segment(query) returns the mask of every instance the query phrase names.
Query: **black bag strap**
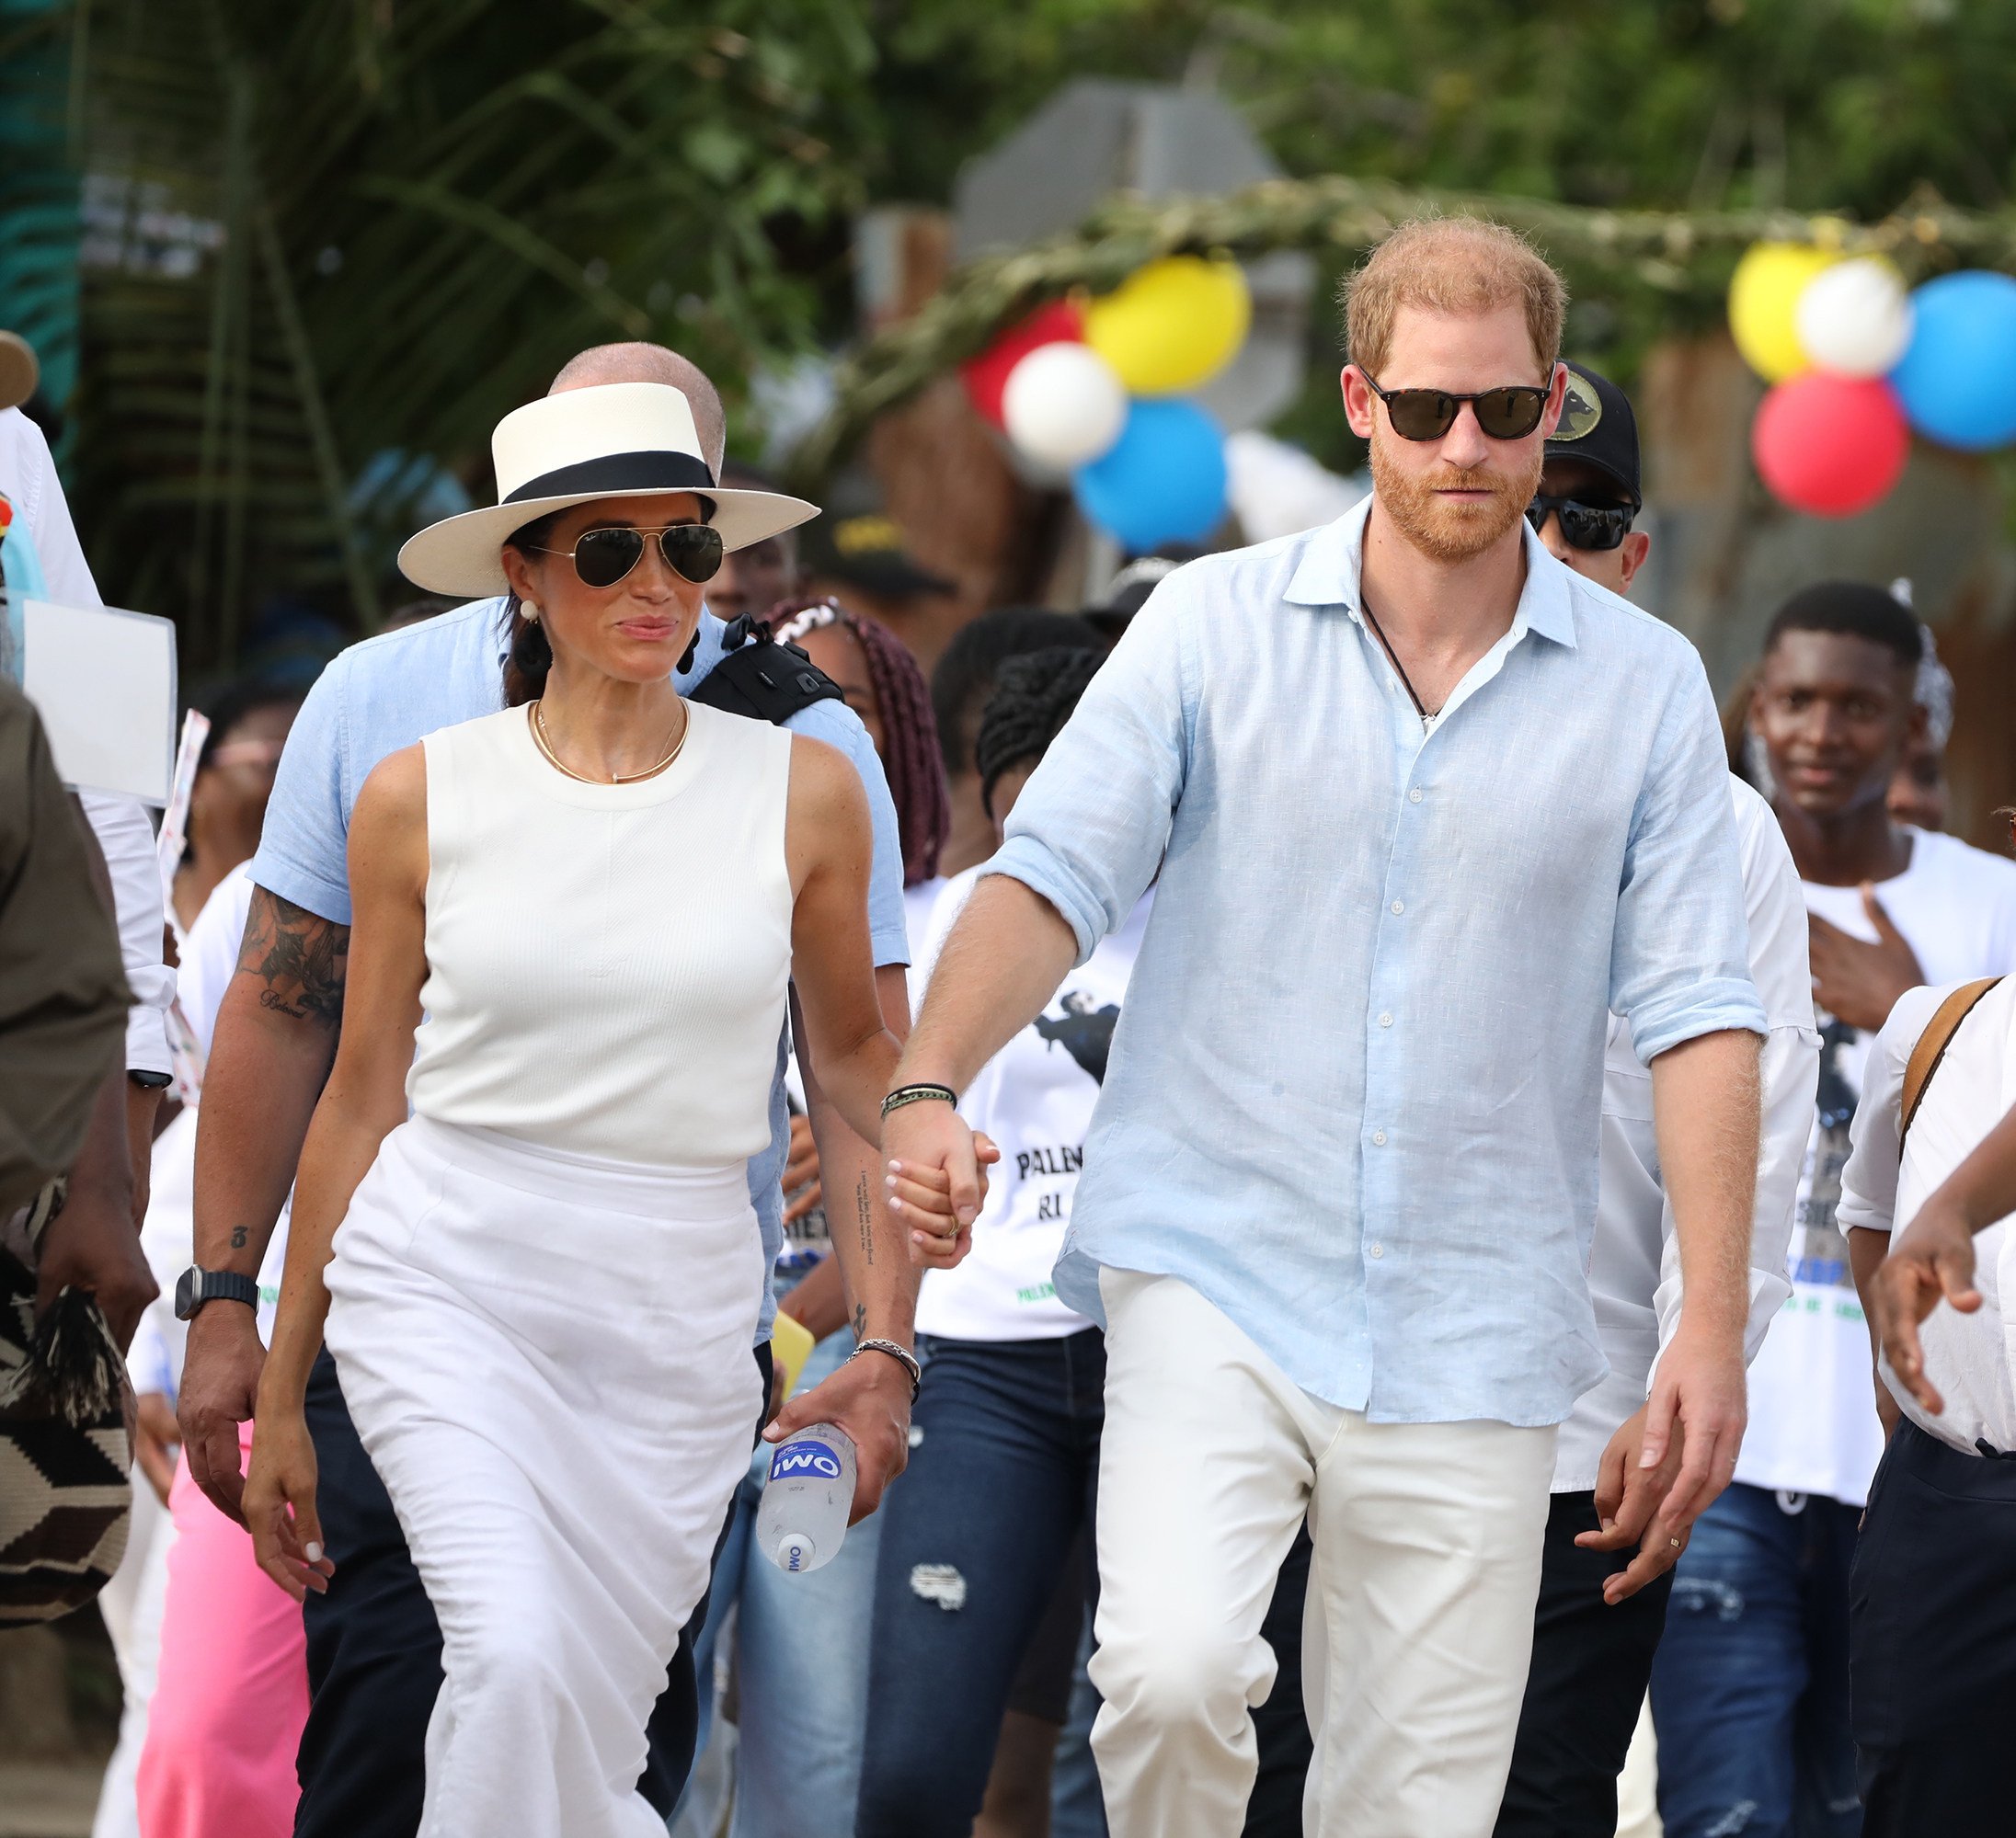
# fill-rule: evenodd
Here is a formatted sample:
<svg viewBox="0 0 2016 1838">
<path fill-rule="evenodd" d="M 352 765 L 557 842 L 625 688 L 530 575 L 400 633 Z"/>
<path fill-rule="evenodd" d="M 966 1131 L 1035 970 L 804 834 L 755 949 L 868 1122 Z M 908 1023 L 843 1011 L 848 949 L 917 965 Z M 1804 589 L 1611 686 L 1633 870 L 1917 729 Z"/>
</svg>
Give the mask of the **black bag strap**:
<svg viewBox="0 0 2016 1838">
<path fill-rule="evenodd" d="M 766 623 L 745 613 L 731 623 L 724 635 L 724 656 L 689 694 L 690 700 L 732 714 L 780 725 L 819 701 L 843 699 L 840 687 L 810 662 L 806 653 L 795 645 L 777 644 Z"/>
</svg>

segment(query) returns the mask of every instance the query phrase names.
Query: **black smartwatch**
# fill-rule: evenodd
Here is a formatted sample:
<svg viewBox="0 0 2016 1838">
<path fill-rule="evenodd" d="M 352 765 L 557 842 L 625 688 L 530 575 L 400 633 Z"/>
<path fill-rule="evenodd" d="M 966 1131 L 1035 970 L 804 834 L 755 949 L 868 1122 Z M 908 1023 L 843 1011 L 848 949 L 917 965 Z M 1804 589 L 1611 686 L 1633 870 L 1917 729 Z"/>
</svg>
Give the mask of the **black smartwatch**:
<svg viewBox="0 0 2016 1838">
<path fill-rule="evenodd" d="M 260 1299 L 257 1279 L 230 1272 L 207 1272 L 193 1264 L 178 1280 L 174 1310 L 178 1319 L 189 1321 L 209 1302 L 222 1299 L 239 1302 L 257 1309 Z"/>
<path fill-rule="evenodd" d="M 171 1073 L 138 1068 L 129 1068 L 127 1076 L 130 1082 L 135 1087 L 143 1090 L 166 1090 L 172 1082 Z"/>
</svg>

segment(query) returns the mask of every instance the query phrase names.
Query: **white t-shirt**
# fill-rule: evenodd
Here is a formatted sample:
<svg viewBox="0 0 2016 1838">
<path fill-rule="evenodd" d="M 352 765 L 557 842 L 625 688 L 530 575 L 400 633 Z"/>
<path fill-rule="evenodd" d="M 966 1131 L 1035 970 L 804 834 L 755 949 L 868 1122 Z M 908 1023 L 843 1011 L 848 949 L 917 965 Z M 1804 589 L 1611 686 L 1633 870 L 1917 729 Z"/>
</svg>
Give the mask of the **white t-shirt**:
<svg viewBox="0 0 2016 1838">
<path fill-rule="evenodd" d="M 1735 1475 L 1744 1484 L 1863 1504 L 1884 1444 L 1874 1408 L 1868 1332 L 1836 1216 L 1854 1116 L 1873 1038 L 1823 1013 L 1821 1067 L 1815 1123 L 1802 1175 L 1788 1261 L 1793 1289 L 1749 1372 L 1749 1425 Z M 2016 969 L 2016 864 L 1943 834 L 1913 830 L 1911 861 L 1905 873 L 1877 885 L 1878 901 L 1914 951 L 1928 984 L 1945 985 Z M 1804 883 L 1807 909 L 1859 939 L 1875 940 L 1858 889 Z"/>
<path fill-rule="evenodd" d="M 1114 1033 L 1154 896 L 1149 893 L 1123 926 L 1103 939 L 1086 963 L 1070 973 L 1041 1015 L 989 1062 L 961 1099 L 960 1115 L 996 1142 L 1002 1157 L 991 1171 L 989 1194 L 973 1229 L 972 1250 L 960 1266 L 924 1273 L 915 1318 L 919 1333 L 981 1341 L 1060 1338 L 1093 1325 L 1057 1298 L 1052 1274 L 1067 1227 L 1093 1112 L 1099 1096 Z M 946 883 L 922 959 L 926 975 L 983 870 L 975 867 Z"/>
<path fill-rule="evenodd" d="M 1598 1335 L 1610 1371 L 1577 1400 L 1556 1439 L 1555 1493 L 1594 1489 L 1602 1455 L 1617 1429 L 1644 1402 L 1654 1360 L 1676 1331 L 1684 1297 L 1671 1211 L 1664 1192 L 1654 1122 L 1651 1071 L 1637 1058 L 1627 1022 L 1612 1014 L 1605 1056 L 1598 1212 L 1587 1275 Z M 1755 1358 L 1787 1293 L 1786 1253 L 1798 1177 L 1812 1124 L 1817 1049 L 1804 910 L 1796 870 L 1771 808 L 1751 787 L 1730 779 L 1745 895 L 1749 968 L 1770 1025 L 1758 1063 L 1764 1112 L 1752 1227 L 1746 1357 Z"/>
<path fill-rule="evenodd" d="M 1843 1173 L 1838 1221 L 1844 1233 L 1859 1229 L 1886 1234 L 1909 1225 L 1921 1204 L 1976 1147 L 2016 1102 L 2016 977 L 2007 977 L 1979 999 L 1953 1034 L 1924 1094 L 1908 1135 L 1900 1142 L 1902 1089 L 1911 1053 L 1953 987 L 1919 988 L 1900 999 L 1869 1056 L 1866 1084 L 1852 1127 L 1853 1149 Z M 2016 1233 L 2007 1218 L 1976 1233 L 1974 1242 L 1981 1308 L 1969 1315 L 1938 1305 L 1919 1329 L 1928 1376 L 1942 1394 L 1945 1408 L 1938 1416 L 1928 1414 L 1884 1363 L 1883 1379 L 1905 1413 L 1922 1430 L 1966 1456 L 1978 1457 L 1980 1441 L 2003 1453 L 2016 1451 L 2016 1401 L 2005 1298 L 2016 1294 Z"/>
</svg>

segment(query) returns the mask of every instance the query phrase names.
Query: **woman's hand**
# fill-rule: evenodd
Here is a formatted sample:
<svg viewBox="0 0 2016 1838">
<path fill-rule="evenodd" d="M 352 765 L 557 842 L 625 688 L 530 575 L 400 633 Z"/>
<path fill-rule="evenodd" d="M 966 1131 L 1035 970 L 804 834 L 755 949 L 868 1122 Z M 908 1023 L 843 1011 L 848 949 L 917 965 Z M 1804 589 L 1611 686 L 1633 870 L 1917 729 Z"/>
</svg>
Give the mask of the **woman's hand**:
<svg viewBox="0 0 2016 1838">
<path fill-rule="evenodd" d="M 250 1468 L 241 1501 L 259 1566 L 298 1603 L 310 1589 L 325 1593 L 335 1566 L 325 1555 L 316 1509 L 317 1463 L 304 1415 L 297 1411 L 262 1410 L 256 1421 Z"/>
<path fill-rule="evenodd" d="M 988 1190 L 986 1169 L 1000 1159 L 999 1147 L 983 1133 L 974 1132 L 952 1107 L 929 1101 L 895 1111 L 885 1124 L 884 1148 L 901 1145 L 888 1161 L 887 1195 L 890 1215 L 909 1231 L 911 1262 L 926 1268 L 952 1268 L 970 1250 L 971 1230 Z"/>
</svg>

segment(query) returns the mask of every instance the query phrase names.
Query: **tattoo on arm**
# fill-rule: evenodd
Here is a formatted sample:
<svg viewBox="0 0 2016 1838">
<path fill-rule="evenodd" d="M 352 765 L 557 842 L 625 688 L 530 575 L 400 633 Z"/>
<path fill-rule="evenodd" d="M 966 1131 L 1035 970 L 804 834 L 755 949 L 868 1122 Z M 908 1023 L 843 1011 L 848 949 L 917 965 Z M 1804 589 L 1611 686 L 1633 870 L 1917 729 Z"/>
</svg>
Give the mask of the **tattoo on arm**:
<svg viewBox="0 0 2016 1838">
<path fill-rule="evenodd" d="M 875 1262 L 872 1195 L 868 1173 L 865 1170 L 858 1178 L 855 1195 L 859 1240 L 865 1262 L 872 1267 Z"/>
<path fill-rule="evenodd" d="M 232 1249 L 245 1249 L 248 1241 L 249 1227 L 241 1225 L 233 1227 L 230 1239 Z"/>
<path fill-rule="evenodd" d="M 238 974 L 253 976 L 261 983 L 258 1000 L 265 1009 L 335 1032 L 340 1023 L 349 930 L 261 888 L 255 888 L 238 962 Z"/>
<path fill-rule="evenodd" d="M 857 1342 L 865 1338 L 865 1330 L 867 1322 L 867 1312 L 865 1304 L 856 1302 L 853 1313 L 853 1332 Z"/>
</svg>

